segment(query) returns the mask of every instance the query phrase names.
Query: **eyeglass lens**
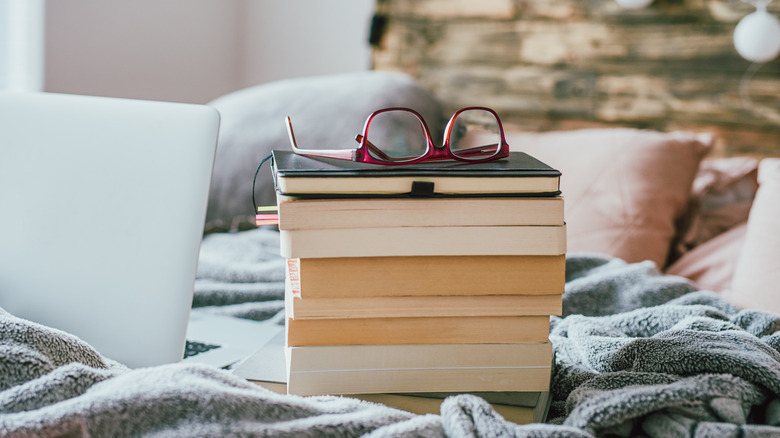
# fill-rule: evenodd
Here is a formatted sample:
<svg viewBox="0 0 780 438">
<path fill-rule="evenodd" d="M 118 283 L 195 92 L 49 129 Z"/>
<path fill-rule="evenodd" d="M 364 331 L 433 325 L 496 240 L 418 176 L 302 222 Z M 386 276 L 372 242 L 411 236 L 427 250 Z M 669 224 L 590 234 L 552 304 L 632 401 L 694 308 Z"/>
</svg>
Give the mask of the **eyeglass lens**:
<svg viewBox="0 0 780 438">
<path fill-rule="evenodd" d="M 375 115 L 370 124 L 366 136 L 368 141 L 394 160 L 411 160 L 425 155 L 427 147 L 427 137 L 420 121 L 415 114 L 407 111 L 401 110 L 397 111 L 386 111 Z M 369 150 L 374 158 L 383 159 L 375 154 Z"/>
<path fill-rule="evenodd" d="M 449 140 L 451 153 L 463 159 L 483 159 L 499 153 L 501 142 L 499 123 L 495 115 L 488 111 L 480 109 L 470 109 L 460 113 L 453 122 Z"/>
</svg>

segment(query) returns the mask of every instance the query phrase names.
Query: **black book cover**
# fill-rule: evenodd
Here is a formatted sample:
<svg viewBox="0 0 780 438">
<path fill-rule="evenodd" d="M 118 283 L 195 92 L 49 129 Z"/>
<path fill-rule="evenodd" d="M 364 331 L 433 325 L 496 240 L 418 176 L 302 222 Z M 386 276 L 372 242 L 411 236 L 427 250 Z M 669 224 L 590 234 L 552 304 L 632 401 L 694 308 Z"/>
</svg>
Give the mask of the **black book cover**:
<svg viewBox="0 0 780 438">
<path fill-rule="evenodd" d="M 399 166 L 376 165 L 344 160 L 299 155 L 292 152 L 274 150 L 272 166 L 277 193 L 310 198 L 383 197 L 444 197 L 509 196 L 520 197 L 555 196 L 560 194 L 559 183 L 561 172 L 523 152 L 512 152 L 509 157 L 485 163 L 468 163 L 453 161 L 435 161 Z"/>
<path fill-rule="evenodd" d="M 410 177 L 415 176 L 438 177 L 495 177 L 499 178 L 536 177 L 558 178 L 562 174 L 557 170 L 524 152 L 511 152 L 510 157 L 485 163 L 472 164 L 454 161 L 433 161 L 401 166 L 384 166 L 336 159 L 302 156 L 289 151 L 273 150 L 274 167 L 277 176 L 284 178 L 307 177 Z"/>
</svg>

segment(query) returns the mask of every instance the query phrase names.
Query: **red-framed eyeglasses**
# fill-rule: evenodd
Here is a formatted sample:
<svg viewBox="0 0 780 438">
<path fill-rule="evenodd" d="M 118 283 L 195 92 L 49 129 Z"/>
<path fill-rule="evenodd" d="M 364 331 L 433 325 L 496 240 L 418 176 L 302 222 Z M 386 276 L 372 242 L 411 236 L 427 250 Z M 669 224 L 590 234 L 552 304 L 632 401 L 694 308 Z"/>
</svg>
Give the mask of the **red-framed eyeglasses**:
<svg viewBox="0 0 780 438">
<path fill-rule="evenodd" d="M 466 107 L 455 112 L 445 127 L 443 144 L 439 146 L 434 145 L 427 124 L 419 113 L 411 109 L 398 107 L 378 110 L 370 114 L 365 123 L 362 133 L 354 138 L 360 143 L 357 149 L 304 149 L 298 148 L 290 117 L 285 118 L 292 150 L 297 154 L 354 161 L 373 164 L 388 165 L 406 165 L 432 160 L 455 160 L 468 163 L 478 163 L 491 161 L 509 156 L 509 147 L 505 139 L 503 128 L 499 116 L 494 110 L 484 107 Z"/>
</svg>

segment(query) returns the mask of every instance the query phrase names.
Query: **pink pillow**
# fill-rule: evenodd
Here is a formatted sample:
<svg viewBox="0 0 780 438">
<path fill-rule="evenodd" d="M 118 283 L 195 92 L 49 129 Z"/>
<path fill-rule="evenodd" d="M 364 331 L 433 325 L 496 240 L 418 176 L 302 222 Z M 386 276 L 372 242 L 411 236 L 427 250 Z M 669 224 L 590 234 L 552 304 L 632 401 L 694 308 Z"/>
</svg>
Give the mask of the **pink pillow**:
<svg viewBox="0 0 780 438">
<path fill-rule="evenodd" d="M 758 177 L 759 187 L 750 211 L 744 245 L 735 268 L 731 291 L 726 298 L 740 307 L 770 311 L 780 314 L 780 219 L 780 158 L 763 159 L 759 164 Z"/>
<path fill-rule="evenodd" d="M 758 160 L 750 157 L 723 158 L 703 159 L 693 183 L 688 212 L 685 216 L 685 222 L 678 224 L 678 234 L 675 238 L 670 262 L 674 262 L 681 256 L 705 242 L 738 225 L 747 221 L 752 202 L 758 186 L 757 177 Z M 736 262 L 737 252 L 732 257 Z"/>
<path fill-rule="evenodd" d="M 733 276 L 738 257 L 743 245 L 748 224 L 743 223 L 711 239 L 689 251 L 667 269 L 665 273 L 685 277 L 693 281 L 699 289 L 708 290 L 719 293 L 725 293 L 731 286 Z"/>
<path fill-rule="evenodd" d="M 526 152 L 562 171 L 561 188 L 565 201 L 564 207 L 568 234 L 568 252 L 588 251 L 605 253 L 633 262 L 652 260 L 660 267 L 665 266 L 675 229 L 675 220 L 685 211 L 694 177 L 703 156 L 709 149 L 713 139 L 708 135 L 679 132 L 669 133 L 631 129 L 591 129 L 563 132 L 510 134 L 507 139 L 512 149 Z"/>
</svg>

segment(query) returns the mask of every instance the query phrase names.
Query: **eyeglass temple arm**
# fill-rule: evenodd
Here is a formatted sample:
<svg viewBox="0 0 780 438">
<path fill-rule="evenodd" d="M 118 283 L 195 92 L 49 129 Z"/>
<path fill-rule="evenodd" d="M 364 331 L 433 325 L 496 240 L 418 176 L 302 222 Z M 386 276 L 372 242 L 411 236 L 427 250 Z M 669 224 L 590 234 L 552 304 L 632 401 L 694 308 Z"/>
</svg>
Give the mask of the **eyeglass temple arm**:
<svg viewBox="0 0 780 438">
<path fill-rule="evenodd" d="M 311 149 L 302 149 L 297 147 L 297 143 L 292 126 L 291 118 L 288 116 L 286 119 L 286 125 L 289 138 L 293 152 L 297 154 L 308 155 L 326 158 L 330 158 L 353 161 L 356 153 L 354 149 L 329 149 L 331 150 L 323 149 L 319 150 Z"/>
<path fill-rule="evenodd" d="M 458 155 L 471 155 L 471 156 L 483 154 L 490 155 L 494 154 L 497 148 L 500 148 L 502 145 L 498 143 L 494 144 L 491 144 L 479 146 L 476 146 L 464 149 L 458 151 Z"/>
<path fill-rule="evenodd" d="M 393 161 L 397 159 L 391 157 L 385 153 L 380 149 L 374 145 L 366 138 L 365 143 L 368 149 L 374 154 L 380 158 L 386 161 Z M 358 143 L 362 143 L 364 138 L 362 134 L 357 134 L 355 139 Z"/>
</svg>

